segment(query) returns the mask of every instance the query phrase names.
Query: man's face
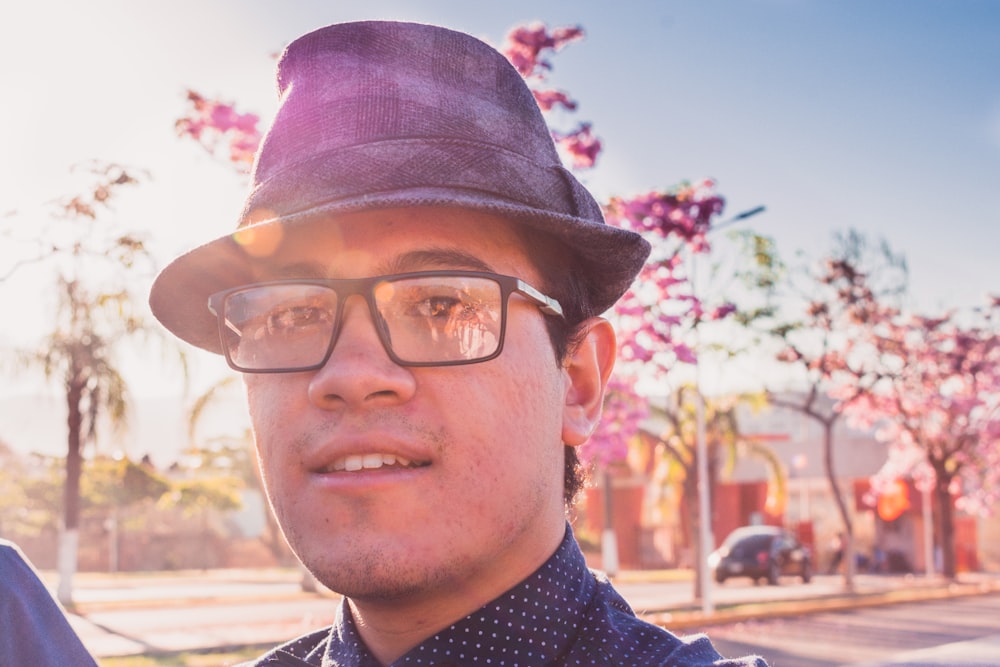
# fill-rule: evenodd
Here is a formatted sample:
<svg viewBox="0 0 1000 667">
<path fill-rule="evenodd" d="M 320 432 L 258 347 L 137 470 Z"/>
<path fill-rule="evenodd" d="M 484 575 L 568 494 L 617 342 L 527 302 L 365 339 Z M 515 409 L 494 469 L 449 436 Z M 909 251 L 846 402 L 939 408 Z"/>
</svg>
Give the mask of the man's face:
<svg viewBox="0 0 1000 667">
<path fill-rule="evenodd" d="M 479 588 L 492 597 L 491 582 L 518 581 L 536 568 L 556 547 L 564 529 L 563 484 L 564 412 L 572 382 L 556 361 L 541 311 L 517 293 L 510 298 L 504 351 L 497 359 L 470 365 L 435 367 L 402 367 L 391 362 L 380 342 L 364 299 L 353 296 L 346 302 L 341 332 L 328 363 L 318 371 L 244 376 L 258 453 L 269 499 L 291 546 L 311 571 L 326 585 L 357 600 L 387 601 L 434 591 Z M 495 216 L 456 209 L 415 208 L 344 215 L 284 244 L 268 278 L 316 277 L 354 278 L 410 271 L 450 269 L 486 270 L 517 277 L 541 288 L 541 280 L 509 222 Z M 360 461 L 373 467 L 351 470 Z"/>
</svg>

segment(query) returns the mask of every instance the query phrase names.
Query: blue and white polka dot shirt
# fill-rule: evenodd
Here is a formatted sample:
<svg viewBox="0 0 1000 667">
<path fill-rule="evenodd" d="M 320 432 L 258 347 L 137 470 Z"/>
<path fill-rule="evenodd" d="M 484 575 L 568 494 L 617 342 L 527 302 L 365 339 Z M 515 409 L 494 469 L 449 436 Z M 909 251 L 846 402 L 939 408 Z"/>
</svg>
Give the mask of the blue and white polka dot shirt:
<svg viewBox="0 0 1000 667">
<path fill-rule="evenodd" d="M 557 551 L 539 570 L 508 592 L 416 646 L 393 663 L 391 667 L 431 667 L 460 666 L 509 667 L 576 666 L 767 667 L 762 658 L 723 659 L 703 634 L 682 638 L 637 618 L 627 603 L 605 579 L 589 570 L 569 527 L 565 539 Z M 382 667 L 361 641 L 345 600 L 332 627 L 300 637 L 274 650 L 253 664 L 262 667 L 295 667 L 306 665 L 326 667 Z"/>
</svg>

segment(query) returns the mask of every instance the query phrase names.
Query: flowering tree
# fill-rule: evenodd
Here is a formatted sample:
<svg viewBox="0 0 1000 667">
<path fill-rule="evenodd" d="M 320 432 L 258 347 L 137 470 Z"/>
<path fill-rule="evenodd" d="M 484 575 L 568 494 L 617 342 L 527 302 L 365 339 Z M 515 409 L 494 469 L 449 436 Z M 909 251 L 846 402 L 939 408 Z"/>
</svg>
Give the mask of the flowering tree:
<svg viewBox="0 0 1000 667">
<path fill-rule="evenodd" d="M 509 32 L 501 50 L 527 81 L 540 108 L 547 114 L 559 109 L 571 112 L 576 111 L 578 104 L 567 93 L 547 87 L 547 74 L 552 68 L 549 56 L 571 43 L 583 39 L 584 33 L 580 26 L 556 28 L 550 32 L 543 23 L 534 23 L 529 25 L 516 27 Z M 551 130 L 553 138 L 573 168 L 581 169 L 593 167 L 602 148 L 601 140 L 593 135 L 591 123 L 581 122 L 567 132 Z"/>
<path fill-rule="evenodd" d="M 674 462 L 673 470 L 681 470 L 690 524 L 697 535 L 701 528 L 697 488 L 696 403 L 701 399 L 695 386 L 678 391 L 651 410 L 648 397 L 639 393 L 639 385 L 661 395 L 677 366 L 697 362 L 697 351 L 691 344 L 692 333 L 707 323 L 729 320 L 746 324 L 759 316 L 750 312 L 738 313 L 734 304 L 725 300 L 708 307 L 694 291 L 691 280 L 693 257 L 710 252 L 708 237 L 726 203 L 716 191 L 714 181 L 706 179 L 632 197 L 613 197 L 603 206 L 607 223 L 640 233 L 650 241 L 652 254 L 630 290 L 625 293 L 610 313 L 619 335 L 618 363 L 608 386 L 603 418 L 597 430 L 580 451 L 581 459 L 606 471 L 609 464 L 624 459 L 632 443 Z M 531 84 L 543 112 L 574 112 L 578 105 L 566 93 L 548 88 L 546 77 L 552 66 L 547 56 L 583 36 L 581 28 L 546 29 L 541 23 L 513 29 L 508 35 L 505 53 Z M 767 461 L 781 489 L 780 466 L 772 453 L 759 443 L 747 442 L 740 436 L 735 416 L 735 400 L 713 403 L 708 411 L 706 446 L 710 462 L 710 477 L 714 477 L 718 459 L 734 457 L 738 446 Z M 602 146 L 589 123 L 579 123 L 571 133 L 552 132 L 574 169 L 592 167 Z M 762 287 L 771 279 L 766 264 L 772 257 L 766 253 L 753 253 L 742 278 L 754 287 Z M 695 595 L 699 595 L 703 560 L 698 540 L 693 541 L 696 568 Z M 639 432 L 652 411 L 665 428 L 656 433 Z M 736 217 L 747 217 L 757 210 Z"/>
<path fill-rule="evenodd" d="M 1000 309 L 996 299 L 967 323 L 955 312 L 933 319 L 905 313 L 898 302 L 906 287 L 906 263 L 884 246 L 874 253 L 862 236 L 853 233 L 841 238 L 840 248 L 822 262 L 821 270 L 812 276 L 811 291 L 799 320 L 774 327 L 786 344 L 778 359 L 801 368 L 808 389 L 803 403 L 776 397 L 774 402 L 800 411 L 823 424 L 825 468 L 845 526 L 848 586 L 853 563 L 850 516 L 838 489 L 832 463 L 832 425 L 842 417 L 852 426 L 876 430 L 876 437 L 890 444 L 889 461 L 873 481 L 876 492 L 884 491 L 898 478 L 913 477 L 921 487 L 935 489 L 938 543 L 943 547 L 945 575 L 955 575 L 953 506 L 983 513 L 996 501 L 1000 459 L 996 446 L 1000 435 Z M 825 393 L 836 402 L 826 412 L 818 400 Z"/>
<path fill-rule="evenodd" d="M 835 250 L 815 266 L 804 268 L 805 283 L 800 291 L 784 295 L 786 304 L 783 315 L 771 320 L 771 332 L 781 340 L 782 347 L 777 356 L 778 361 L 797 371 L 796 384 L 805 388 L 799 397 L 769 389 L 768 396 L 771 403 L 800 413 L 820 426 L 822 433 L 823 468 L 841 520 L 843 537 L 844 587 L 853 590 L 855 568 L 853 526 L 847 502 L 839 484 L 833 458 L 836 425 L 842 421 L 847 404 L 868 390 L 870 382 L 864 375 L 868 358 L 845 354 L 844 345 L 863 334 L 861 330 L 871 311 L 879 304 L 896 298 L 905 292 L 907 277 L 906 261 L 885 245 L 873 249 L 863 236 L 853 231 L 838 237 Z M 838 386 L 841 399 L 830 403 L 827 399 L 833 386 Z"/>
<path fill-rule="evenodd" d="M 706 311 L 691 290 L 684 254 L 704 253 L 710 250 L 706 235 L 724 207 L 724 199 L 715 192 L 715 183 L 708 179 L 693 183 L 683 183 L 667 190 L 650 192 L 630 198 L 613 197 L 603 206 L 607 223 L 643 234 L 651 243 L 654 251 L 632 288 L 619 300 L 611 314 L 619 331 L 619 363 L 610 382 L 601 428 L 583 449 L 584 460 L 606 463 L 624 458 L 627 443 L 633 439 L 648 411 L 643 400 L 634 391 L 640 375 L 662 386 L 675 362 L 692 362 L 696 355 L 680 334 L 702 319 L 721 319 L 735 311 L 730 303 Z M 549 29 L 540 23 L 516 27 L 509 32 L 502 50 L 527 81 L 551 127 L 553 111 L 574 113 L 579 105 L 565 92 L 551 88 L 547 78 L 552 68 L 550 56 L 585 35 L 579 26 Z M 603 146 L 588 122 L 580 122 L 570 132 L 552 131 L 553 136 L 575 170 L 593 167 Z"/>
<path fill-rule="evenodd" d="M 992 297 L 989 305 L 964 321 L 956 312 L 933 318 L 911 315 L 887 308 L 872 311 L 866 339 L 847 341 L 847 354 L 866 355 L 873 361 L 858 378 L 869 388 L 853 396 L 850 382 L 837 386 L 834 395 L 843 399 L 848 416 L 861 427 L 877 428 L 877 438 L 890 443 L 889 460 L 874 480 L 875 491 L 883 490 L 896 479 L 912 477 L 920 489 L 932 491 L 936 511 L 935 531 L 943 556 L 942 566 L 945 576 L 953 577 L 957 571 L 955 552 L 954 507 L 982 515 L 988 514 L 1000 496 L 1000 297 Z"/>
</svg>

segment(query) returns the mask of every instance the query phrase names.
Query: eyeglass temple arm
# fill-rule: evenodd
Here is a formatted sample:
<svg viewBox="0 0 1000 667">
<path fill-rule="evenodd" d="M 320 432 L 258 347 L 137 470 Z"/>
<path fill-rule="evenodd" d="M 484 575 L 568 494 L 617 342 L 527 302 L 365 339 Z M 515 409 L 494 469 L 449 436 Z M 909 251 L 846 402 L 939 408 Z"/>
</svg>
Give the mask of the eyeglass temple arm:
<svg viewBox="0 0 1000 667">
<path fill-rule="evenodd" d="M 565 317 L 562 308 L 558 301 L 545 295 L 525 282 L 517 280 L 517 291 L 535 301 L 542 311 L 547 314 L 560 317 Z"/>
<path fill-rule="evenodd" d="M 224 323 L 226 327 L 230 329 L 239 336 L 242 337 L 242 331 L 234 324 L 227 318 L 224 318 Z M 218 318 L 218 313 L 214 305 L 211 296 L 208 303 L 208 308 L 210 312 Z"/>
</svg>

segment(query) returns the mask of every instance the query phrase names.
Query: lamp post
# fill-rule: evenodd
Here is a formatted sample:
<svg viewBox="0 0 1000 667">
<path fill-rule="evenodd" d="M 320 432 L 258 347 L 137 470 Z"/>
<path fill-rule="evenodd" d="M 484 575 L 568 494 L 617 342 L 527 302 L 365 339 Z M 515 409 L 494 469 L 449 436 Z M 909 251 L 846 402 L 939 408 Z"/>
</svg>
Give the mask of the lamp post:
<svg viewBox="0 0 1000 667">
<path fill-rule="evenodd" d="M 792 458 L 792 477 L 797 480 L 798 490 L 798 522 L 800 526 L 808 521 L 809 512 L 808 499 L 808 490 L 806 480 L 801 472 L 808 466 L 808 460 L 805 454 L 799 453 Z"/>
<path fill-rule="evenodd" d="M 707 559 L 713 548 L 708 468 L 704 401 L 701 391 L 700 372 L 700 339 L 697 321 L 694 330 L 696 351 L 695 358 L 696 426 L 696 450 L 699 505 L 699 543 L 700 595 L 702 606 L 702 612 L 706 617 L 714 612 L 714 602 L 712 596 L 712 585 Z M 717 230 L 748 218 L 764 211 L 765 206 L 758 206 L 741 213 L 713 227 L 709 231 Z M 690 278 L 692 296 L 697 300 L 695 261 L 695 256 L 692 252 Z"/>
</svg>

